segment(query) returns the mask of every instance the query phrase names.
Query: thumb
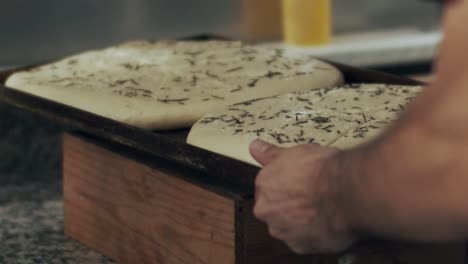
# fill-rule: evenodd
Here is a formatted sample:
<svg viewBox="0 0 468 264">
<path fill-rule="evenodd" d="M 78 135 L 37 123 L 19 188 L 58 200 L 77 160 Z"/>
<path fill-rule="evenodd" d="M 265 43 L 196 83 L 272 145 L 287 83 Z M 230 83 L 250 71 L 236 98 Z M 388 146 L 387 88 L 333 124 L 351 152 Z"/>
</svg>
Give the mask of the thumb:
<svg viewBox="0 0 468 264">
<path fill-rule="evenodd" d="M 253 158 L 263 166 L 267 165 L 277 157 L 280 153 L 282 149 L 282 148 L 276 146 L 261 140 L 257 139 L 250 144 L 249 150 Z"/>
</svg>

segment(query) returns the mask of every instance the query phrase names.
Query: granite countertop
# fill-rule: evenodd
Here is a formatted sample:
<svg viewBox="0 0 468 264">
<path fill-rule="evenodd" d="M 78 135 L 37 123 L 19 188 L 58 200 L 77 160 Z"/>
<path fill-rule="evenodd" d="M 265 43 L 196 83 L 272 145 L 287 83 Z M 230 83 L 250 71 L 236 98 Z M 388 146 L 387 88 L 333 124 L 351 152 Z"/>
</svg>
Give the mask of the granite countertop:
<svg viewBox="0 0 468 264">
<path fill-rule="evenodd" d="M 61 150 L 60 129 L 44 120 L 10 108 L 0 103 L 0 263 L 42 263 L 57 264 L 66 263 L 75 264 L 114 263 L 114 262 L 65 236 L 63 228 L 63 199 L 61 173 Z"/>
<path fill-rule="evenodd" d="M 48 263 L 52 264 L 73 263 L 84 263 L 88 264 L 101 263 L 113 263 L 112 261 L 74 241 L 64 235 L 63 226 L 63 202 L 60 183 L 54 183 L 46 184 L 36 183 L 34 184 L 26 184 L 19 186 L 2 186 L 0 192 L 0 263 Z"/>
</svg>

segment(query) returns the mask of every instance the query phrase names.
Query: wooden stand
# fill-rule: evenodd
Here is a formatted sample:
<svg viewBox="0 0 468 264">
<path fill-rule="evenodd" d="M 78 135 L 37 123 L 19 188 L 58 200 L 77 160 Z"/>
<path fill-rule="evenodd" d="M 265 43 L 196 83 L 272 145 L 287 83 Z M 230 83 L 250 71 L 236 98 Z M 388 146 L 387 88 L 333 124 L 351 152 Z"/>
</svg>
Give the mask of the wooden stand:
<svg viewBox="0 0 468 264">
<path fill-rule="evenodd" d="M 338 264 L 340 259 L 336 256 L 296 256 L 280 242 L 270 238 L 265 226 L 254 219 L 252 212 L 253 199 L 219 187 L 189 181 L 186 175 L 160 161 L 154 161 L 149 165 L 115 151 L 110 145 L 74 135 L 66 134 L 64 138 L 64 203 L 65 230 L 66 234 L 86 245 L 122 263 L 159 263 L 248 264 L 277 263 Z M 414 247 L 389 245 L 355 251 L 356 263 L 422 263 L 427 264 L 464 263 L 464 245 Z"/>
</svg>

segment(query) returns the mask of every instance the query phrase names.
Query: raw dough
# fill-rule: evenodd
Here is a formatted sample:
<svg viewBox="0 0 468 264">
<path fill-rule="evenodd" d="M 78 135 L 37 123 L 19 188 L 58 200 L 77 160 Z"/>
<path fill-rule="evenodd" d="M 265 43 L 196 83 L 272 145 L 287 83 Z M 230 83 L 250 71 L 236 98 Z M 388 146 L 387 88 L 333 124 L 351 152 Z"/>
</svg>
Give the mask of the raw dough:
<svg viewBox="0 0 468 264">
<path fill-rule="evenodd" d="M 299 92 L 249 101 L 231 105 L 228 110 L 220 113 L 207 115 L 194 125 L 187 140 L 189 144 L 246 162 L 257 165 L 249 153 L 248 147 L 252 140 L 259 138 L 276 145 L 286 147 L 310 143 L 317 143 L 324 146 L 332 146 L 340 148 L 347 148 L 357 146 L 376 136 L 388 126 L 383 126 L 396 119 L 409 103 L 422 89 L 418 86 L 396 86 L 377 84 L 364 84 L 362 85 L 350 85 Z M 363 133 L 365 129 L 369 129 L 370 133 Z"/>
<path fill-rule="evenodd" d="M 243 101 L 295 91 L 333 86 L 343 82 L 343 76 L 337 69 L 326 63 L 310 58 L 295 58 L 283 56 L 283 50 L 262 48 L 229 41 L 187 42 L 163 41 L 157 42 L 137 41 L 98 51 L 92 51 L 68 58 L 58 62 L 28 71 L 15 74 L 8 79 L 6 85 L 11 88 L 23 91 L 137 127 L 153 130 L 162 130 L 189 127 L 206 114 L 221 111 L 229 105 Z"/>
</svg>

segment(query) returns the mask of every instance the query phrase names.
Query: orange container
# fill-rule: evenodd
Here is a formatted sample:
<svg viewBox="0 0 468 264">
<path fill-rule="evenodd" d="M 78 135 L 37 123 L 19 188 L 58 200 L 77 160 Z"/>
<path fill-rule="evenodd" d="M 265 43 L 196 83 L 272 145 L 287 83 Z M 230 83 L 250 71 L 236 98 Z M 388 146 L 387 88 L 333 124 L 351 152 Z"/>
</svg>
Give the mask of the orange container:
<svg viewBox="0 0 468 264">
<path fill-rule="evenodd" d="M 283 22 L 284 40 L 287 44 L 297 46 L 314 46 L 327 44 L 331 41 L 332 23 L 331 12 L 332 14 L 332 7 L 331 0 L 282 0 L 283 14 Z"/>
</svg>

